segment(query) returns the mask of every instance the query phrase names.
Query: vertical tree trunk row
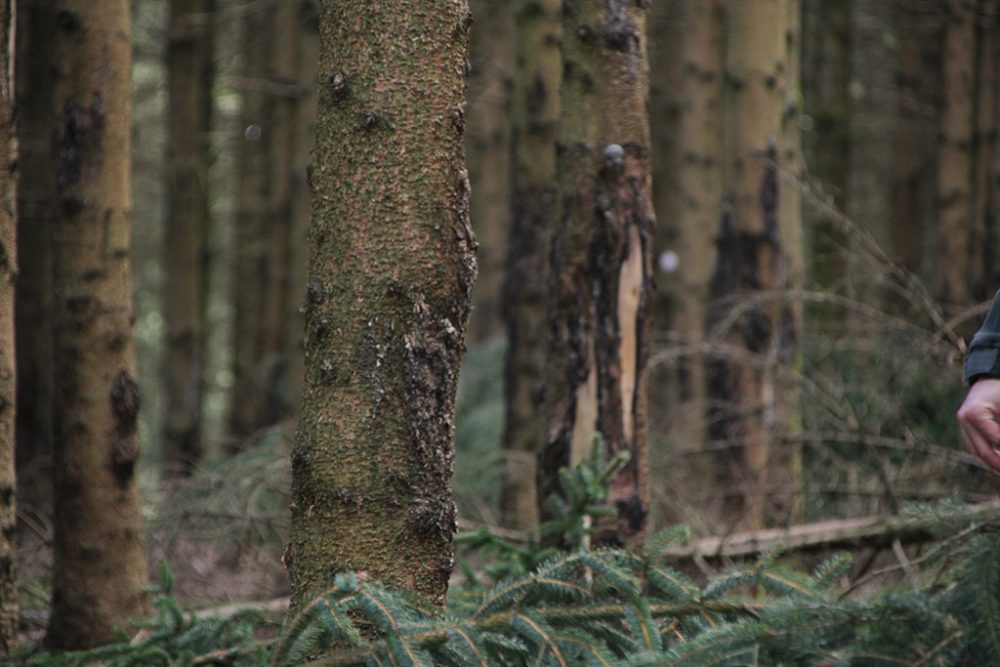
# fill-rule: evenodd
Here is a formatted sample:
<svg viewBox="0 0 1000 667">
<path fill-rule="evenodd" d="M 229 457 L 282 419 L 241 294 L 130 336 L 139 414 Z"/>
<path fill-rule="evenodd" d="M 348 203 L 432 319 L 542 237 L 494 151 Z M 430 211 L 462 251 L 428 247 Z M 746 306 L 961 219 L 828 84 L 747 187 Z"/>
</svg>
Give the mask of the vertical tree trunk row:
<svg viewBox="0 0 1000 667">
<path fill-rule="evenodd" d="M 55 70 L 54 107 L 57 127 L 53 139 L 57 213 L 52 227 L 54 282 L 53 326 L 55 375 L 60 380 L 54 395 L 55 471 L 54 555 L 52 607 L 47 642 L 55 648 L 83 648 L 113 641 L 115 629 L 144 610 L 145 558 L 135 473 L 139 450 L 137 420 L 139 404 L 131 335 L 133 313 L 130 280 L 131 27 L 128 1 L 58 0 L 55 31 L 49 36 L 49 64 Z"/>
<path fill-rule="evenodd" d="M 15 21 L 13 1 L 0 3 L 0 149 L 3 153 L 0 159 L 0 656 L 8 654 L 18 642 L 19 616 L 15 531 L 16 527 L 15 418 L 16 412 L 15 287 L 18 271 L 16 200 L 17 143 L 14 122 L 14 101 L 15 75 L 13 68 Z"/>
<path fill-rule="evenodd" d="M 214 54 L 213 50 L 214 0 L 180 0 L 171 3 L 167 55 L 169 97 L 168 118 L 168 193 L 165 267 L 168 278 L 164 291 L 164 315 L 167 329 L 163 362 L 165 389 L 164 447 L 168 450 L 165 459 L 172 472 L 190 472 L 202 457 L 200 431 L 205 378 L 204 374 L 208 281 L 208 261 L 210 134 L 212 123 Z"/>
<path fill-rule="evenodd" d="M 561 219 L 552 241 L 549 362 L 546 378 L 547 441 L 540 468 L 542 497 L 557 490 L 558 468 L 587 457 L 595 432 L 603 435 L 609 454 L 627 450 L 633 455 L 627 468 L 612 480 L 610 501 L 619 515 L 599 526 L 597 540 L 609 544 L 642 539 L 648 508 L 645 391 L 653 219 L 650 176 L 650 134 L 646 108 L 648 81 L 645 7 L 623 0 L 568 0 L 564 3 L 562 29 L 563 63 L 559 159 Z"/>
<path fill-rule="evenodd" d="M 504 443 L 505 464 L 501 506 L 504 525 L 528 529 L 537 522 L 536 461 L 546 434 L 540 414 L 544 399 L 544 376 L 546 360 L 548 245 L 553 222 L 558 214 L 556 198 L 556 137 L 558 122 L 562 60 L 559 48 L 561 0 L 520 0 L 516 5 L 516 68 L 512 96 L 512 217 L 507 243 L 507 270 L 503 293 L 503 313 L 509 340 L 505 370 L 506 415 Z"/>
<path fill-rule="evenodd" d="M 454 453 L 454 398 L 475 269 L 474 240 L 468 219 L 469 187 L 462 144 L 470 14 L 465 0 L 429 3 L 419 0 L 372 3 L 321 0 L 320 94 L 313 185 L 314 202 L 306 306 L 306 380 L 301 415 L 292 454 L 292 541 L 290 547 L 293 612 L 331 585 L 338 571 L 361 570 L 388 585 L 408 588 L 441 604 L 451 571 L 455 513 L 450 484 Z"/>
</svg>

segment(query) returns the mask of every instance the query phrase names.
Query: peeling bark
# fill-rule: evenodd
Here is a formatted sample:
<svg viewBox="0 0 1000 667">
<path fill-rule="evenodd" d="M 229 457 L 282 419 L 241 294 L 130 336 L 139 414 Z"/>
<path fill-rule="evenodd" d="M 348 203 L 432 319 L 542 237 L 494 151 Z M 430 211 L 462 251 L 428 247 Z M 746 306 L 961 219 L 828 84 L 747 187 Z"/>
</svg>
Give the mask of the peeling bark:
<svg viewBox="0 0 1000 667">
<path fill-rule="evenodd" d="M 642 541 L 648 509 L 645 374 L 650 291 L 653 213 L 651 199 L 649 122 L 646 112 L 648 77 L 645 36 L 646 10 L 643 5 L 625 1 L 571 0 L 563 3 L 563 78 L 558 158 L 561 216 L 551 244 L 549 368 L 546 373 L 547 442 L 540 462 L 539 499 L 558 490 L 558 467 L 579 461 L 588 451 L 594 433 L 603 435 L 609 455 L 625 449 L 633 455 L 627 468 L 612 481 L 609 502 L 618 509 L 618 516 L 598 523 L 597 541 L 615 544 Z"/>
<path fill-rule="evenodd" d="M 507 244 L 506 271 L 503 295 L 503 311 L 508 341 L 505 375 L 506 413 L 504 443 L 505 464 L 501 503 L 503 525 L 527 529 L 537 524 L 538 504 L 535 486 L 537 457 L 544 442 L 545 427 L 543 414 L 548 270 L 548 242 L 556 209 L 556 133 L 559 115 L 559 93 L 562 65 L 559 45 L 561 0 L 522 0 L 516 4 L 516 53 L 517 65 L 512 96 L 512 219 Z"/>
<path fill-rule="evenodd" d="M 465 1 L 427 3 L 420 0 L 396 0 L 377 4 L 320 0 L 320 92 L 313 186 L 313 218 L 309 233 L 310 260 L 306 299 L 306 378 L 299 426 L 292 452 L 292 536 L 290 546 L 293 613 L 330 586 L 338 572 L 358 570 L 391 586 L 411 589 L 434 603 L 442 604 L 452 566 L 455 513 L 450 486 L 454 449 L 454 398 L 475 269 L 475 242 L 468 220 L 469 191 L 462 140 L 469 20 Z"/>
<path fill-rule="evenodd" d="M 59 380 L 53 411 L 55 445 L 54 582 L 47 644 L 56 649 L 86 648 L 114 640 L 114 630 L 145 610 L 145 555 L 134 466 L 138 451 L 135 423 L 138 406 L 131 335 L 133 317 L 130 281 L 130 240 L 131 56 L 129 3 L 124 0 L 93 3 L 86 0 L 56 1 L 56 28 L 49 40 L 49 64 L 55 73 L 54 104 L 56 112 L 55 149 L 56 214 L 52 228 L 54 280 L 53 326 L 55 375 Z"/>
<path fill-rule="evenodd" d="M 19 615 L 15 533 L 16 523 L 15 423 L 16 419 L 15 287 L 18 271 L 17 230 L 16 216 L 17 144 L 14 123 L 14 56 L 15 10 L 12 0 L 5 0 L 0 3 L 0 120 L 0 265 L 0 656 L 8 654 L 15 648 L 18 639 Z"/>
</svg>

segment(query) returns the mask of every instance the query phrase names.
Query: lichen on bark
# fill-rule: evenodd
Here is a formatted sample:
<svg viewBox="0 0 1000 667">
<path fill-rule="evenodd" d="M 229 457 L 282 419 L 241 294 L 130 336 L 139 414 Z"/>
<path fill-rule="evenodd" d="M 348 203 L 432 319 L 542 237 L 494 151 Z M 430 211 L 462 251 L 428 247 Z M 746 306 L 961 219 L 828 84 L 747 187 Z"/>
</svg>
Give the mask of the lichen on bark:
<svg viewBox="0 0 1000 667">
<path fill-rule="evenodd" d="M 299 426 L 293 447 L 292 534 L 290 546 L 293 612 L 329 586 L 338 572 L 355 569 L 392 586 L 408 588 L 436 603 L 442 603 L 452 565 L 451 540 L 455 519 L 450 483 L 453 458 L 454 401 L 471 285 L 475 275 L 474 240 L 468 219 L 469 191 L 462 141 L 469 22 L 465 0 L 430 3 L 414 0 L 376 3 L 322 1 L 319 111 L 312 177 L 314 208 L 309 234 L 310 261 L 306 298 L 306 376 Z"/>
</svg>

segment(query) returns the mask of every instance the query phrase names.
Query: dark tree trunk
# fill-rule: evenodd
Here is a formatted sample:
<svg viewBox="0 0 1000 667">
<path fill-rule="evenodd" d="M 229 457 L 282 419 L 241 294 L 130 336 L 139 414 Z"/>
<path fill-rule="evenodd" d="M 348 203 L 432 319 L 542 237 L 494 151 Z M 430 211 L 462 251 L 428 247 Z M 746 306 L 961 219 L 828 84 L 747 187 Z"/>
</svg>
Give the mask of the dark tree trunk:
<svg viewBox="0 0 1000 667">
<path fill-rule="evenodd" d="M 201 428 L 207 314 L 210 141 L 212 122 L 214 68 L 213 54 L 214 0 L 178 0 L 171 3 L 167 55 L 170 99 L 168 110 L 168 192 L 165 266 L 167 274 L 163 296 L 166 325 L 166 337 L 163 361 L 166 401 L 164 442 L 167 465 L 172 472 L 190 473 L 202 457 Z"/>
<path fill-rule="evenodd" d="M 0 41 L 2 48 L 0 59 L 0 182 L 0 656 L 8 654 L 18 641 L 19 617 L 15 531 L 16 526 L 15 419 L 16 412 L 15 301 L 15 286 L 18 270 L 16 203 L 17 144 L 14 123 L 14 70 L 13 53 L 15 29 L 14 5 L 10 1 L 0 3 Z"/>
</svg>

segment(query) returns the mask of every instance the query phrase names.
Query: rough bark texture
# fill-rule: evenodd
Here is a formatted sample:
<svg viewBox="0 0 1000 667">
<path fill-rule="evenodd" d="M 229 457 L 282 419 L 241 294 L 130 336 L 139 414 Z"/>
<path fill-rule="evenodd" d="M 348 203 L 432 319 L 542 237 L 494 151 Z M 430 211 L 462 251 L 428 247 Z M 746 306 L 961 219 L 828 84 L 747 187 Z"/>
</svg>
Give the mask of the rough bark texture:
<svg viewBox="0 0 1000 667">
<path fill-rule="evenodd" d="M 945 306 L 962 306 L 968 303 L 970 294 L 968 280 L 968 256 L 973 208 L 973 143 L 975 127 L 975 53 L 976 47 L 975 0 L 947 0 L 948 8 L 943 57 L 943 108 L 940 118 L 937 186 L 938 204 L 938 220 L 936 228 L 936 260 L 934 270 L 935 295 Z"/>
<path fill-rule="evenodd" d="M 311 194 L 308 185 L 311 155 L 315 137 L 318 84 L 317 78 L 319 55 L 319 22 L 317 0 L 304 0 L 300 2 L 299 29 L 296 37 L 298 50 L 297 73 L 298 100 L 296 110 L 292 183 L 291 223 L 292 227 L 290 265 L 290 297 L 288 305 L 287 372 L 289 404 L 296 412 L 301 403 L 304 373 L 304 314 L 303 305 L 306 293 L 308 252 L 306 239 L 311 215 Z"/>
<path fill-rule="evenodd" d="M 603 435 L 609 454 L 624 450 L 633 454 L 627 468 L 612 480 L 609 502 L 618 509 L 618 516 L 599 525 L 597 539 L 607 544 L 642 540 L 648 509 L 645 391 L 653 218 L 650 175 L 650 136 L 646 105 L 648 90 L 645 5 L 624 0 L 566 0 L 562 21 L 564 73 L 558 158 L 561 217 L 551 245 L 551 268 L 549 366 L 546 375 L 547 440 L 539 471 L 541 498 L 558 490 L 558 467 L 586 458 L 595 432 Z"/>
<path fill-rule="evenodd" d="M 297 2 L 268 3 L 249 12 L 244 19 L 243 127 L 238 195 L 235 276 L 234 384 L 231 396 L 230 425 L 234 448 L 239 449 L 246 435 L 286 418 L 290 412 L 287 378 L 288 326 L 287 320 L 291 302 L 292 206 L 296 108 L 301 94 L 296 83 L 298 72 L 298 34 L 300 6 Z"/>
<path fill-rule="evenodd" d="M 49 481 L 36 464 L 47 461 L 52 452 L 52 352 L 51 307 L 52 302 L 51 217 L 55 212 L 53 204 L 55 179 L 51 166 L 53 123 L 52 89 L 53 79 L 48 53 L 48 40 L 55 25 L 51 0 L 20 4 L 17 11 L 16 70 L 19 158 L 19 171 L 25 175 L 18 190 L 18 243 L 21 254 L 32 259 L 21 267 L 16 289 L 17 371 L 18 408 L 16 422 L 18 482 L 20 502 L 36 503 L 46 501 L 51 496 Z"/>
<path fill-rule="evenodd" d="M 796 309 L 774 293 L 792 284 L 795 278 L 794 249 L 801 227 L 796 198 L 783 183 L 779 170 L 789 154 L 789 128 L 784 125 L 784 118 L 794 119 L 797 67 L 790 62 L 797 50 L 795 18 L 787 0 L 763 0 L 752 3 L 730 0 L 727 7 L 726 91 L 724 125 L 726 201 L 723 206 L 717 244 L 717 260 L 712 280 L 713 303 L 708 314 L 711 335 L 745 354 L 744 359 L 720 359 L 709 364 L 709 382 L 713 400 L 712 439 L 731 442 L 719 482 L 723 489 L 734 485 L 742 497 L 731 518 L 749 527 L 761 527 L 767 519 L 786 522 L 792 510 L 788 477 L 789 461 L 771 446 L 776 433 L 794 417 L 794 409 L 780 393 L 776 377 L 779 365 L 792 363 L 796 351 Z"/>
<path fill-rule="evenodd" d="M 17 157 L 14 117 L 14 52 L 15 14 L 13 0 L 0 1 L 0 119 L 0 244 L 0 656 L 9 653 L 17 643 L 19 619 L 15 532 L 16 528 L 15 420 L 16 406 L 15 312 L 14 307 L 17 266 L 16 179 Z"/>
<path fill-rule="evenodd" d="M 381 2 L 322 0 L 319 116 L 313 176 L 314 211 L 309 237 L 310 257 L 306 304 L 306 379 L 301 415 L 292 455 L 292 613 L 330 585 L 337 572 L 359 570 L 392 586 L 406 587 L 441 604 L 451 570 L 455 512 L 450 485 L 453 460 L 454 398 L 475 271 L 474 238 L 468 221 L 469 181 L 463 164 L 464 94 L 470 17 L 465 0 L 396 0 Z"/>
<path fill-rule="evenodd" d="M 474 18 L 471 35 L 471 66 L 466 144 L 471 187 L 470 216 L 479 244 L 478 260 L 479 274 L 473 293 L 473 308 L 469 323 L 469 342 L 483 341 L 502 332 L 501 309 L 501 294 L 504 277 L 505 244 L 511 225 L 511 142 L 511 90 L 514 67 L 514 0 L 472 0 L 470 4 Z"/>
<path fill-rule="evenodd" d="M 212 123 L 214 0 L 179 0 L 171 3 L 167 51 L 167 68 L 169 81 L 168 132 L 167 230 L 165 236 L 165 264 L 167 277 L 163 295 L 166 336 L 163 358 L 163 375 L 165 383 L 164 443 L 168 470 L 175 472 L 190 473 L 201 458 L 202 450 L 200 435 L 203 396 L 207 306 L 210 143 L 209 139 Z"/>
<path fill-rule="evenodd" d="M 144 610 L 145 558 L 135 473 L 139 450 L 136 421 L 139 401 L 134 374 L 130 272 L 130 127 L 131 33 L 128 1 L 59 0 L 56 4 L 56 28 L 49 37 L 50 65 L 55 72 L 54 109 L 57 125 L 53 140 L 57 214 L 52 228 L 54 279 L 53 323 L 55 375 L 59 381 L 54 397 L 55 468 L 54 575 L 51 613 L 47 642 L 54 648 L 82 648 L 112 641 L 115 629 Z"/>
<path fill-rule="evenodd" d="M 505 375 L 506 411 L 504 444 L 505 465 L 501 504 L 503 525 L 528 529 L 537 523 L 536 460 L 544 442 L 545 427 L 543 415 L 548 271 L 548 242 L 556 213 L 556 142 L 562 62 L 559 46 L 561 0 L 520 0 L 516 6 L 516 69 L 512 98 L 512 219 L 507 243 L 506 274 L 503 295 L 503 312 L 508 341 Z"/>
</svg>

